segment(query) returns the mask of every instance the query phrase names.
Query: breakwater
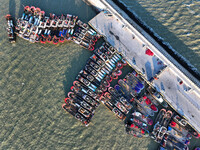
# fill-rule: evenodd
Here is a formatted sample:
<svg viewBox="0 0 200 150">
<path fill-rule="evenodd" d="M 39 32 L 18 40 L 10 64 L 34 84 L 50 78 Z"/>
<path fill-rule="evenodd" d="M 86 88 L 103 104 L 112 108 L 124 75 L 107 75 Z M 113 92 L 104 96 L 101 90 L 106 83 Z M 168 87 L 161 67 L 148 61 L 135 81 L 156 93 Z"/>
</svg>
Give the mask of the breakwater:
<svg viewBox="0 0 200 150">
<path fill-rule="evenodd" d="M 171 59 L 167 56 L 169 55 L 176 61 L 178 62 L 176 63 L 172 60 L 171 60 L 177 68 L 178 68 L 188 76 L 194 83 L 200 87 L 198 80 L 200 80 L 200 74 L 198 70 L 193 66 L 190 64 L 188 60 L 187 60 L 182 56 L 167 43 L 163 41 L 163 39 L 156 33 L 150 28 L 135 14 L 130 11 L 121 1 L 117 0 L 107 0 L 106 2 L 111 5 L 114 9 L 119 10 L 120 14 L 132 25 L 145 36 L 147 36 L 142 32 L 144 31 L 148 34 L 163 48 L 165 52 L 161 52 L 169 59 Z M 102 0 L 95 4 L 89 0 L 85 0 L 86 2 L 94 7 L 99 8 L 96 10 L 106 9 L 106 5 L 102 6 L 102 2 L 103 3 L 105 2 Z M 161 49 L 159 48 L 158 48 L 159 50 Z M 118 7 L 120 8 L 115 8 Z M 140 30 L 142 29 L 143 31 Z"/>
<path fill-rule="evenodd" d="M 198 114 L 199 108 L 199 104 L 198 106 L 195 99 L 199 99 L 199 81 L 188 71 L 183 67 L 172 57 L 167 53 L 165 49 L 161 46 L 147 33 L 137 24 L 133 21 L 119 8 L 111 1 L 99 0 L 98 2 L 105 5 L 103 6 L 104 13 L 101 13 L 95 17 L 90 21 L 90 25 L 94 28 L 108 40 L 127 60 L 132 67 L 138 70 L 150 81 L 152 73 L 152 65 L 154 64 L 153 70 L 155 76 L 156 66 L 152 60 L 148 60 L 142 52 L 150 48 L 158 59 L 162 60 L 167 67 L 168 68 L 159 75 L 160 79 L 152 82 L 153 86 L 162 93 L 170 105 L 179 113 L 184 116 L 188 119 L 190 123 L 194 125 L 197 130 L 199 128 L 195 115 Z M 143 62 L 141 59 L 143 56 L 145 58 Z M 179 86 L 183 83 L 184 81 L 184 86 Z M 101 5 L 96 4 L 98 8 Z M 184 88 L 190 89 L 190 92 Z M 193 112 L 189 112 L 192 108 Z M 100 21 L 104 19 L 104 22 Z M 132 60 L 136 60 L 136 62 Z M 177 105 L 177 101 L 179 102 Z M 185 107 L 188 106 L 188 108 Z"/>
</svg>

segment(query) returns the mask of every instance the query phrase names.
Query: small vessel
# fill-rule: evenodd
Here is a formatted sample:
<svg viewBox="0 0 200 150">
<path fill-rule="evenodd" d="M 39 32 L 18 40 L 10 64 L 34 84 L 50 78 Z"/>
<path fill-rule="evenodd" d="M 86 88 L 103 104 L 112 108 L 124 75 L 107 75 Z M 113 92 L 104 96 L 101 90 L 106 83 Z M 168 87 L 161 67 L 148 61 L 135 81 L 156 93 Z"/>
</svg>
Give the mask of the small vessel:
<svg viewBox="0 0 200 150">
<path fill-rule="evenodd" d="M 52 41 L 53 41 L 53 44 L 57 45 L 59 41 L 59 40 L 56 36 L 55 34 Z"/>
<path fill-rule="evenodd" d="M 88 65 L 86 65 L 85 68 L 86 71 L 89 71 L 87 72 L 93 75 L 93 76 L 99 78 L 101 81 L 105 76 L 105 75 L 99 72 L 98 72 L 90 66 Z"/>
<path fill-rule="evenodd" d="M 123 96 L 119 98 L 119 101 L 125 106 L 128 111 L 130 111 L 132 109 L 132 105 L 129 103 L 127 99 L 126 100 Z"/>
<path fill-rule="evenodd" d="M 69 91 L 68 95 L 72 95 L 70 96 L 72 97 L 68 98 L 69 97 L 65 98 L 65 101 L 70 101 L 78 105 L 79 105 L 90 112 L 90 113 L 94 114 L 95 110 L 94 107 L 93 107 L 89 104 L 83 100 L 80 99 L 75 96 L 72 96 L 73 94 L 76 95 L 72 92 L 70 93 Z"/>
<path fill-rule="evenodd" d="M 103 104 L 109 109 L 120 119 L 124 120 L 126 117 L 123 113 L 110 102 L 109 99 L 103 96 L 101 96 L 100 99 Z"/>
<path fill-rule="evenodd" d="M 112 77 L 110 75 L 106 75 L 105 80 L 108 82 L 112 82 Z"/>
<path fill-rule="evenodd" d="M 76 79 L 78 80 L 87 87 L 94 91 L 95 91 L 97 87 L 86 79 L 82 77 L 79 75 L 78 75 Z"/>
<path fill-rule="evenodd" d="M 81 76 L 87 79 L 92 83 L 93 83 L 97 86 L 101 85 L 100 84 L 100 82 L 98 80 L 93 77 L 95 76 L 93 76 L 84 70 L 81 70 L 79 73 Z"/>
<path fill-rule="evenodd" d="M 133 136 L 141 138 L 142 137 L 148 137 L 149 135 L 149 131 L 139 126 L 132 122 L 128 121 L 128 123 L 127 121 L 125 125 L 126 129 L 126 133 L 129 134 L 133 135 Z"/>
<path fill-rule="evenodd" d="M 152 125 L 153 124 L 153 120 L 148 117 L 145 116 L 139 112 L 136 111 L 131 114 L 136 117 L 140 120 L 144 122 L 149 125 Z"/>
<path fill-rule="evenodd" d="M 84 23 L 80 20 L 79 19 L 76 23 L 77 25 L 86 30 L 90 29 L 89 28 L 89 26 L 85 23 Z"/>
<path fill-rule="evenodd" d="M 7 21 L 7 29 L 6 27 L 8 36 L 9 39 L 9 42 L 14 43 L 15 42 L 15 38 L 14 29 L 13 20 L 10 14 L 7 14 L 5 17 Z"/>
<path fill-rule="evenodd" d="M 88 126 L 90 121 L 91 120 L 86 119 L 83 115 L 79 113 L 77 109 L 79 109 L 77 107 L 68 103 L 66 103 L 62 105 L 62 108 L 66 111 L 70 113 L 72 115 L 78 120 L 79 120 L 86 126 Z"/>
<path fill-rule="evenodd" d="M 172 111 L 168 110 L 165 114 L 161 122 L 160 123 L 162 126 L 167 127 L 170 121 L 173 114 Z"/>
<path fill-rule="evenodd" d="M 129 110 L 127 110 L 125 106 L 119 101 L 109 93 L 107 91 L 104 95 L 105 98 L 110 99 L 108 100 L 116 106 L 114 107 L 117 107 L 120 111 L 126 115 L 128 114 Z"/>
<path fill-rule="evenodd" d="M 90 89 L 82 84 L 78 81 L 74 81 L 73 83 L 74 87 L 72 85 L 71 90 L 77 93 L 82 92 L 85 94 L 86 94 L 92 97 L 97 101 L 98 101 L 97 97 L 98 95 Z"/>
</svg>

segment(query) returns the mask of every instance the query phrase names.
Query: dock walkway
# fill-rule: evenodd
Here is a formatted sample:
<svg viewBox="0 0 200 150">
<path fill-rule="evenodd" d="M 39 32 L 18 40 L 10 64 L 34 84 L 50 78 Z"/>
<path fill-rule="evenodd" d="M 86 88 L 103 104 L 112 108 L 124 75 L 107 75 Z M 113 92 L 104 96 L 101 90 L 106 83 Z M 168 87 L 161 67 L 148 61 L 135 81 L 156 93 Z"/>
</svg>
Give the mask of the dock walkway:
<svg viewBox="0 0 200 150">
<path fill-rule="evenodd" d="M 104 10 L 91 20 L 89 22 L 90 25 L 107 39 L 107 41 L 121 53 L 127 60 L 129 64 L 143 74 L 148 81 L 159 91 L 163 94 L 169 104 L 179 113 L 184 116 L 193 127 L 200 133 L 200 117 L 198 116 L 200 113 L 200 96 L 199 81 L 195 79 L 195 83 L 188 78 L 189 74 L 187 75 L 180 70 L 185 68 L 177 68 L 176 61 L 163 54 L 161 49 L 157 49 L 157 43 L 148 35 L 144 37 L 145 31 L 139 32 L 125 20 L 113 7 L 104 0 L 95 0 L 102 5 L 105 4 L 103 8 Z M 154 53 L 154 56 L 150 56 L 145 53 L 148 48 Z M 153 79 L 157 78 L 157 80 Z"/>
</svg>

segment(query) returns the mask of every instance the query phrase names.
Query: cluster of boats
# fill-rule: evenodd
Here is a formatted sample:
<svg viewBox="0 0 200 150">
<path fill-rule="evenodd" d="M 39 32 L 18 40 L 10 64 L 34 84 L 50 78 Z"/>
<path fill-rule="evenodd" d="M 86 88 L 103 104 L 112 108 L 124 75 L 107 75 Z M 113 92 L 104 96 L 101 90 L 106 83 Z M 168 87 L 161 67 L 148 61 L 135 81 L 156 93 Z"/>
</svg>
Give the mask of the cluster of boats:
<svg viewBox="0 0 200 150">
<path fill-rule="evenodd" d="M 6 16 L 7 24 L 7 31 L 10 43 L 15 41 L 15 33 L 20 37 L 33 43 L 38 42 L 44 43 L 49 42 L 56 44 L 59 42 L 63 42 L 66 40 L 70 40 L 94 52 L 92 56 L 88 60 L 84 68 L 80 71 L 72 85 L 71 90 L 67 95 L 65 102 L 62 106 L 63 109 L 73 115 L 76 119 L 81 121 L 85 126 L 88 126 L 95 112 L 95 110 L 101 102 L 109 109 L 120 119 L 124 121 L 126 133 L 138 137 L 150 137 L 160 144 L 160 150 L 172 149 L 179 150 L 187 150 L 191 137 L 199 138 L 200 134 L 193 129 L 187 122 L 187 121 L 172 110 L 166 110 L 168 105 L 160 93 L 155 88 L 148 84 L 141 74 L 140 74 L 135 70 L 127 75 L 122 79 L 117 79 L 122 73 L 122 68 L 127 65 L 126 60 L 117 52 L 115 48 L 105 41 L 99 48 L 95 49 L 94 46 L 97 41 L 100 37 L 100 35 L 90 28 L 88 24 L 84 23 L 75 16 L 67 14 L 67 15 L 56 16 L 55 14 L 50 14 L 50 17 L 45 16 L 45 12 L 38 8 L 26 6 L 21 18 L 17 19 L 17 24 L 14 28 L 12 17 L 9 15 Z M 116 85 L 112 87 L 110 82 L 118 80 Z M 154 55 L 148 51 L 147 55 Z"/>
<path fill-rule="evenodd" d="M 145 87 L 145 82 L 134 70 L 132 73 L 128 73 L 125 77 L 124 79 L 119 79 L 117 84 L 113 87 L 109 87 L 107 92 L 104 93 L 100 98 L 100 99 L 104 105 L 108 107 L 117 117 L 125 121 L 126 134 L 127 133 L 137 137 L 148 137 L 149 135 L 148 126 L 150 126 L 153 124 L 153 120 L 149 117 L 148 118 L 149 115 L 153 116 L 154 112 L 158 112 L 158 108 L 153 104 L 153 101 L 149 100 L 153 98 L 147 94 L 140 99 L 139 100 L 140 95 L 143 95 Z"/>
<path fill-rule="evenodd" d="M 164 101 L 161 95 L 153 88 L 145 82 L 141 75 L 140 75 L 135 71 L 126 75 L 124 79 L 119 79 L 117 84 L 113 87 L 108 87 L 106 92 L 105 90 L 99 99 L 99 100 L 115 114 L 120 119 L 124 120 L 126 133 L 140 138 L 143 137 L 150 137 L 154 139 L 158 143 L 160 143 L 160 149 L 166 149 L 187 150 L 192 136 L 199 138 L 200 136 L 195 130 L 188 125 L 186 120 L 179 116 L 177 113 L 170 110 L 165 110 L 169 106 Z M 153 125 L 153 130 L 151 129 Z"/>
<path fill-rule="evenodd" d="M 71 92 L 68 93 L 68 97 L 65 99 L 65 103 L 62 108 L 71 113 L 77 119 L 87 126 L 95 112 L 95 109 L 101 102 L 119 118 L 124 121 L 126 133 L 140 138 L 143 137 L 150 137 L 160 144 L 160 149 L 166 149 L 187 150 L 192 136 L 199 138 L 199 134 L 187 124 L 187 121 L 179 116 L 174 112 L 170 110 L 166 110 L 168 106 L 161 94 L 157 91 L 145 81 L 141 74 L 138 73 L 134 70 L 133 72 L 129 73 L 122 79 L 117 78 L 122 74 L 122 68 L 128 64 L 123 57 L 119 54 L 116 51 L 109 43 L 105 42 L 98 49 L 94 50 L 94 54 L 90 57 L 85 66 L 79 73 L 71 88 Z M 113 88 L 110 83 L 114 80 L 118 80 L 117 83 Z"/>
<path fill-rule="evenodd" d="M 100 99 L 102 102 L 102 97 L 109 94 L 110 93 L 106 92 L 109 88 L 110 87 L 110 83 L 113 79 L 117 79 L 122 73 L 121 68 L 122 70 L 123 66 L 127 65 L 126 61 L 122 58 L 111 45 L 106 42 L 100 46 L 100 48 L 94 50 L 94 54 L 89 58 L 84 68 L 80 71 L 73 84 L 67 98 L 65 98 L 65 104 L 62 105 L 63 109 L 65 110 L 71 114 L 77 119 L 81 121 L 85 126 L 89 125 L 91 119 L 95 112 L 95 108 L 98 107 Z M 122 97 L 121 100 L 129 109 L 131 109 L 131 105 Z M 122 107 L 123 107 L 120 102 L 119 104 L 115 104 Z"/>
<path fill-rule="evenodd" d="M 160 143 L 160 148 L 158 149 L 163 150 L 167 149 L 172 150 L 170 149 L 177 150 L 187 150 L 189 149 L 188 146 L 190 144 L 190 140 L 192 137 L 199 138 L 199 134 L 197 137 L 197 132 L 192 129 L 189 125 L 186 120 L 170 110 L 167 110 L 163 108 L 163 109 L 160 110 L 155 121 L 155 123 L 151 136 L 157 143 Z"/>
<path fill-rule="evenodd" d="M 78 20 L 78 16 L 71 15 L 69 14 L 65 15 L 57 16 L 51 13 L 49 17 L 45 16 L 45 12 L 40 9 L 41 8 L 35 8 L 34 6 L 28 7 L 30 6 L 25 6 L 24 9 L 24 13 L 23 11 L 22 17 L 17 19 L 15 29 L 15 34 L 16 34 L 20 37 L 33 43 L 38 42 L 45 44 L 46 42 L 56 44 L 71 40 L 85 48 L 89 49 L 90 51 L 94 50 L 94 46 L 97 41 L 100 37 L 100 35 L 90 28 L 88 24 L 84 23 L 80 20 Z M 8 24 L 10 30 L 14 27 L 13 24 L 9 23 Z M 10 31 L 11 32 L 14 36 L 14 31 Z M 7 16 L 7 20 L 11 20 Z"/>
</svg>

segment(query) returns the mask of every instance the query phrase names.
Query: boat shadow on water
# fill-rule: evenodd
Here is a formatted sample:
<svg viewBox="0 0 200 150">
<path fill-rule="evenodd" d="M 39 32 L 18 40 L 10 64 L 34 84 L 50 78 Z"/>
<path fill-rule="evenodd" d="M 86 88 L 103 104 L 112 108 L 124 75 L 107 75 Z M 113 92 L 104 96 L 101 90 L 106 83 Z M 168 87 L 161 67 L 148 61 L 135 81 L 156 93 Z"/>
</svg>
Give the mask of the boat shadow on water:
<svg viewBox="0 0 200 150">
<path fill-rule="evenodd" d="M 15 0 L 9 0 L 9 15 L 10 13 L 14 20 L 15 20 L 16 6 L 16 4 Z"/>
<path fill-rule="evenodd" d="M 84 67 L 86 63 L 85 63 L 88 59 L 91 54 L 91 52 L 79 47 L 79 49 L 83 49 L 82 50 L 79 54 L 74 57 L 76 58 L 72 58 L 72 61 L 67 62 L 70 63 L 70 67 L 65 71 L 65 80 L 63 80 L 63 85 L 64 89 L 65 97 L 67 97 L 67 93 L 70 91 L 70 87 L 71 87 L 73 82 L 75 79 L 75 77 L 71 74 L 78 75 L 81 69 L 84 68 Z"/>
</svg>

